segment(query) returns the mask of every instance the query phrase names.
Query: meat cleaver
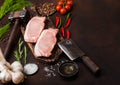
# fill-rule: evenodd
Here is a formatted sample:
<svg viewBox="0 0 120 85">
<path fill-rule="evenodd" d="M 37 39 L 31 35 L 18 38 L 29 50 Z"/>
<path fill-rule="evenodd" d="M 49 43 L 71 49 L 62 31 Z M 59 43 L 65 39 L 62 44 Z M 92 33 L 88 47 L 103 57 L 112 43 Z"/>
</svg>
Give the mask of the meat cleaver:
<svg viewBox="0 0 120 85">
<path fill-rule="evenodd" d="M 75 41 L 74 43 L 72 39 L 65 39 L 63 40 L 62 41 L 58 43 L 58 45 L 63 52 L 67 55 L 70 60 L 73 60 L 71 61 L 78 59 L 76 58 L 81 58 L 81 59 L 83 62 L 91 71 L 92 72 L 95 74 L 99 74 L 97 73 L 100 72 L 100 68 L 87 56 L 85 54 L 75 43 Z"/>
</svg>

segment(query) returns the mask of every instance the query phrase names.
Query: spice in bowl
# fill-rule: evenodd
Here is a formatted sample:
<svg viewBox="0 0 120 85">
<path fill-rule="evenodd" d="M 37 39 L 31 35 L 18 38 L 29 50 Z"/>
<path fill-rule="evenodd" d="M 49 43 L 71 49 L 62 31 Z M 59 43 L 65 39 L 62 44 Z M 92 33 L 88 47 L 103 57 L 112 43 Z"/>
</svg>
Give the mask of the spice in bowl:
<svg viewBox="0 0 120 85">
<path fill-rule="evenodd" d="M 74 76 L 79 72 L 79 68 L 77 64 L 74 62 L 65 62 L 61 64 L 58 69 L 58 73 L 63 77 L 69 78 Z"/>
<path fill-rule="evenodd" d="M 42 16 L 48 16 L 53 14 L 53 12 L 54 14 L 56 10 L 55 7 L 54 3 L 42 3 L 44 4 L 40 4 L 37 8 L 36 6 L 36 9 L 39 15 L 40 14 Z"/>
</svg>

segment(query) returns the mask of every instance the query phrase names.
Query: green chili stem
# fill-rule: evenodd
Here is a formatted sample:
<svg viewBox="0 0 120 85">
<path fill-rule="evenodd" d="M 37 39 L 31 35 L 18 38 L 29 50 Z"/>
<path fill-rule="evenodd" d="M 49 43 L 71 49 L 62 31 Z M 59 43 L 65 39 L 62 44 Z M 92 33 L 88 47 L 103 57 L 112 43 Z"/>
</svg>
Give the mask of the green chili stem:
<svg viewBox="0 0 120 85">
<path fill-rule="evenodd" d="M 71 16 L 71 12 L 69 12 L 66 17 L 66 23 L 68 20 Z"/>
<path fill-rule="evenodd" d="M 58 29 L 61 27 L 62 23 L 62 21 L 60 17 L 59 26 L 58 24 Z"/>
</svg>

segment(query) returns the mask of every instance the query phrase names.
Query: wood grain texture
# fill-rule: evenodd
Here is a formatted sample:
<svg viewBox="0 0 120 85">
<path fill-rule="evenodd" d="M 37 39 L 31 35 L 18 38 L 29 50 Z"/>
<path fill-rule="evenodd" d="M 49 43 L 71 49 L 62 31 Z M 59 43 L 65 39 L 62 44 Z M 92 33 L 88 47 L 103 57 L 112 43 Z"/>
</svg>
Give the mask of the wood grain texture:
<svg viewBox="0 0 120 85">
<path fill-rule="evenodd" d="M 70 85 L 118 85 L 120 84 L 119 80 L 120 74 L 120 67 L 119 69 L 120 61 L 120 9 L 120 1 L 118 0 L 72 0 L 74 1 L 74 5 L 72 9 L 72 22 L 69 28 L 71 32 L 71 37 L 84 52 L 88 55 L 102 68 L 102 72 L 101 76 L 97 77 L 96 77 L 90 73 L 88 69 L 84 66 L 80 60 L 75 61 L 79 66 L 80 67 L 80 71 L 78 75 L 79 76 L 74 79 L 69 80 L 65 79 L 64 79 L 58 75 L 57 71 L 57 67 L 56 63 L 60 62 L 65 59 L 68 60 L 68 59 L 65 54 L 62 54 L 57 62 L 53 64 L 47 65 L 49 64 L 44 64 L 34 58 L 31 52 L 28 53 L 29 59 L 28 57 L 28 62 L 33 62 L 38 63 L 39 67 L 39 71 L 34 75 L 32 76 L 28 76 L 27 78 L 22 85 Z M 50 68 L 52 66 L 54 67 L 56 76 L 52 76 L 48 77 L 46 76 L 47 72 L 44 69 L 46 66 Z M 52 2 L 56 4 L 58 0 L 29 0 L 31 1 L 35 4 L 43 3 L 49 1 L 47 2 Z M 2 20 L 0 20 L 0 25 L 5 24 L 7 20 L 7 16 Z M 53 21 L 54 23 L 55 21 L 55 16 L 58 15 L 60 16 L 59 13 L 55 13 L 54 15 L 50 16 Z M 1 46 L 4 51 L 4 49 L 7 43 L 2 42 L 1 41 Z M 12 62 L 14 60 L 13 56 L 9 57 L 9 62 Z M 3 0 L 1 0 L 0 3 L 1 4 Z M 60 17 L 64 18 L 64 15 Z M 12 83 L 9 84 L 12 85 Z"/>
</svg>

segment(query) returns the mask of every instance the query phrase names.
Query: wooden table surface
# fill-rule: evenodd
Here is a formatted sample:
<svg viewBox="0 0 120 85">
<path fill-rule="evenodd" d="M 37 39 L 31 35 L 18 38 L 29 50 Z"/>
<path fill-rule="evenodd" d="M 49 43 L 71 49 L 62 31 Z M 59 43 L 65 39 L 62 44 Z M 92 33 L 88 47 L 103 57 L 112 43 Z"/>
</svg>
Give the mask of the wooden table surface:
<svg viewBox="0 0 120 85">
<path fill-rule="evenodd" d="M 33 62 L 38 64 L 39 66 L 39 70 L 35 75 L 31 76 L 27 76 L 27 77 L 23 83 L 19 85 L 120 85 L 119 77 L 120 77 L 120 28 L 120 1 L 118 0 L 72 0 L 74 1 L 74 5 L 72 11 L 72 22 L 69 28 L 69 29 L 71 33 L 71 37 L 84 52 L 93 60 L 99 65 L 102 70 L 102 74 L 98 77 L 94 76 L 85 66 L 80 60 L 79 60 L 75 62 L 79 65 L 80 71 L 78 75 L 75 79 L 71 79 L 71 80 L 64 79 L 57 73 L 57 69 L 58 65 L 59 64 L 65 60 L 69 60 L 65 54 L 62 54 L 58 60 L 58 61 L 53 64 L 44 64 L 39 61 L 35 59 L 31 52 L 28 53 L 28 63 Z M 29 0 L 31 1 L 35 4 L 37 4 L 47 2 L 52 2 L 56 4 L 58 0 Z M 1 26 L 6 23 L 7 19 L 7 16 L 1 20 L 0 21 L 0 26 Z M 6 43 L 7 42 L 1 42 L 0 44 L 2 48 L 3 52 L 4 51 Z M 60 14 L 56 13 L 54 15 L 50 16 L 53 21 L 54 23 L 55 21 L 55 16 Z M 13 58 L 14 57 L 10 56 L 8 61 L 12 62 Z M 0 4 L 1 6 L 4 0 L 0 0 Z M 7 85 L 12 85 L 12 82 Z M 65 16 L 61 16 L 62 18 Z"/>
</svg>

